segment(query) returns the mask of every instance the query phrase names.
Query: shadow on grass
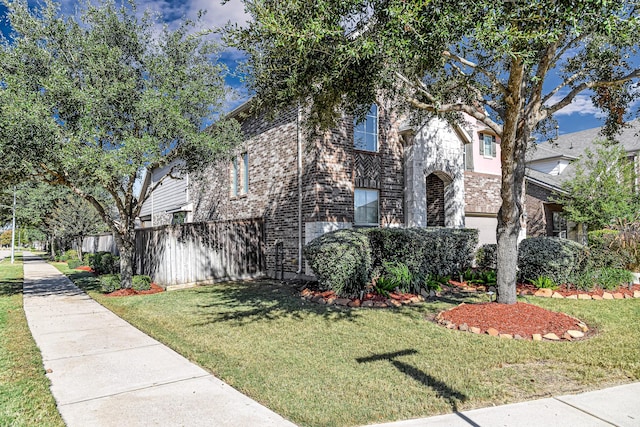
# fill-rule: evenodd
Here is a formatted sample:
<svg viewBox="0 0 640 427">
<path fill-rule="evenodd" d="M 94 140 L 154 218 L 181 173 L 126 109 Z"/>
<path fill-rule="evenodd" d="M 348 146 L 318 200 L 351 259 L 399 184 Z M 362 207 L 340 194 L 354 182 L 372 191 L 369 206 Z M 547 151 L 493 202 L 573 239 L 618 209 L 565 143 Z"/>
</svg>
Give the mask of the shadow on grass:
<svg viewBox="0 0 640 427">
<path fill-rule="evenodd" d="M 201 326 L 216 322 L 227 322 L 238 324 L 244 324 L 257 321 L 272 321 L 284 318 L 302 319 L 311 316 L 317 316 L 327 320 L 354 320 L 360 316 L 360 312 L 344 307 L 322 305 L 304 300 L 298 295 L 298 291 L 294 286 L 267 280 L 258 281 L 233 282 L 197 288 L 193 291 L 207 296 L 202 299 L 208 301 L 197 306 L 202 312 L 203 321 L 193 326 Z"/>
<path fill-rule="evenodd" d="M 19 254 L 14 254 L 14 260 L 18 264 L 11 264 L 8 256 L 3 262 L 1 268 L 5 271 L 0 271 L 0 296 L 9 296 L 22 294 L 23 290 L 23 280 L 20 278 L 15 278 L 13 274 L 8 272 L 14 268 L 21 268 L 22 256 Z M 17 275 L 21 277 L 21 274 Z"/>
<path fill-rule="evenodd" d="M 463 402 L 467 400 L 466 395 L 450 387 L 445 383 L 425 372 L 397 359 L 399 357 L 418 354 L 418 351 L 414 349 L 408 349 L 391 353 L 377 354 L 372 356 L 355 359 L 359 363 L 371 363 L 381 361 L 387 361 L 402 373 L 412 378 L 422 384 L 434 390 L 438 396 L 446 400 L 449 404 L 454 412 L 458 412 L 458 402 Z"/>
</svg>

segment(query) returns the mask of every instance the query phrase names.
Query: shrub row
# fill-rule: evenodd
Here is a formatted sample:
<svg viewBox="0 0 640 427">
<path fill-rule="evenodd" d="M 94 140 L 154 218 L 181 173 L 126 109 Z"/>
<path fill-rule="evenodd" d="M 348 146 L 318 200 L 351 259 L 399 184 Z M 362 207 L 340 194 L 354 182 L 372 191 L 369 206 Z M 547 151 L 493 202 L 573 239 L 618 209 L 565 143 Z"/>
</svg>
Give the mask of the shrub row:
<svg viewBox="0 0 640 427">
<path fill-rule="evenodd" d="M 333 290 L 340 296 L 356 296 L 370 285 L 372 278 L 384 273 L 385 266 L 404 264 L 412 276 L 450 276 L 471 267 L 478 240 L 478 230 L 472 229 L 427 228 L 394 229 L 390 228 L 375 228 L 366 230 L 346 229 L 327 233 L 310 242 L 305 248 L 304 253 L 306 258 L 322 286 Z"/>
<path fill-rule="evenodd" d="M 121 289 L 121 279 L 120 274 L 108 274 L 100 276 L 100 281 L 101 289 L 103 293 L 110 293 L 115 291 Z M 149 290 L 151 287 L 151 277 L 144 275 L 134 275 L 132 279 L 132 289 L 139 291 L 145 290 Z"/>
<path fill-rule="evenodd" d="M 541 276 L 545 276 L 551 279 L 557 284 L 570 283 L 574 281 L 580 273 L 584 271 L 587 266 L 588 252 L 586 247 L 576 242 L 566 239 L 546 237 L 534 237 L 525 239 L 520 243 L 518 253 L 518 265 L 520 280 L 525 281 L 534 280 Z"/>
</svg>

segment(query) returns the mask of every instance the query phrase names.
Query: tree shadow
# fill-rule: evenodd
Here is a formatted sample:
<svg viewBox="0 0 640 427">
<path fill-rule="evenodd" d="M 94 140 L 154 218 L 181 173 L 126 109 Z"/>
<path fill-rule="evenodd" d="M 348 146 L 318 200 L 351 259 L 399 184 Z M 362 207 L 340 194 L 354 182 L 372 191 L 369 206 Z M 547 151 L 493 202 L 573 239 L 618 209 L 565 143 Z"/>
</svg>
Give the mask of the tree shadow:
<svg viewBox="0 0 640 427">
<path fill-rule="evenodd" d="M 402 373 L 417 381 L 427 387 L 433 389 L 438 396 L 446 400 L 449 404 L 454 412 L 458 412 L 458 403 L 466 401 L 468 398 L 465 394 L 452 388 L 445 383 L 425 372 L 397 359 L 399 357 L 418 354 L 418 351 L 414 349 L 408 349 L 390 353 L 378 354 L 367 357 L 356 358 L 357 363 L 371 363 L 381 361 L 387 361 Z"/>
<path fill-rule="evenodd" d="M 268 280 L 230 282 L 220 285 L 203 286 L 193 291 L 205 295 L 203 299 L 209 301 L 196 306 L 200 312 L 202 321 L 191 326 L 201 326 L 212 323 L 225 322 L 233 326 L 239 326 L 254 322 L 274 321 L 285 318 L 300 320 L 312 316 L 332 321 L 353 321 L 360 316 L 359 311 L 344 307 L 323 305 L 302 299 L 298 294 L 298 288 L 288 283 L 279 282 Z"/>
</svg>

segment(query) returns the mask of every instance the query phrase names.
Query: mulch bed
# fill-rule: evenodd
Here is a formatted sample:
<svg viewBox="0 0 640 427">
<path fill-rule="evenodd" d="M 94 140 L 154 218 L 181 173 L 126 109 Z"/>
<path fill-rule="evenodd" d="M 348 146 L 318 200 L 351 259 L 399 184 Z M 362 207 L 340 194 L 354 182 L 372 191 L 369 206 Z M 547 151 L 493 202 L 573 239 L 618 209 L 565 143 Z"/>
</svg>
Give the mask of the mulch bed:
<svg viewBox="0 0 640 427">
<path fill-rule="evenodd" d="M 591 291 L 585 291 L 577 290 L 566 285 L 562 285 L 553 291 L 565 297 L 583 294 L 594 296 L 592 295 L 601 296 L 606 292 L 611 293 L 619 293 L 632 297 L 635 291 L 640 291 L 640 284 L 635 284 L 630 287 L 626 285 L 615 290 L 611 290 L 595 289 Z M 534 286 L 535 285 L 519 283 L 517 286 L 518 295 L 532 295 L 539 289 Z"/>
<path fill-rule="evenodd" d="M 563 313 L 554 312 L 535 305 L 520 302 L 509 305 L 494 303 L 463 304 L 439 314 L 439 323 L 447 325 L 457 325 L 456 329 L 463 325 L 468 325 L 461 330 L 467 330 L 467 327 L 476 327 L 481 330 L 475 333 L 489 333 L 490 328 L 501 334 L 507 334 L 531 340 L 534 334 L 544 335 L 553 334 L 560 338 L 569 330 L 581 330 L 580 321 Z"/>
<path fill-rule="evenodd" d="M 152 294 L 159 293 L 164 291 L 164 289 L 152 282 L 150 290 L 146 290 L 138 291 L 130 288 L 128 289 L 120 289 L 105 295 L 109 297 L 120 297 L 124 296 L 143 295 L 147 295 Z"/>
</svg>

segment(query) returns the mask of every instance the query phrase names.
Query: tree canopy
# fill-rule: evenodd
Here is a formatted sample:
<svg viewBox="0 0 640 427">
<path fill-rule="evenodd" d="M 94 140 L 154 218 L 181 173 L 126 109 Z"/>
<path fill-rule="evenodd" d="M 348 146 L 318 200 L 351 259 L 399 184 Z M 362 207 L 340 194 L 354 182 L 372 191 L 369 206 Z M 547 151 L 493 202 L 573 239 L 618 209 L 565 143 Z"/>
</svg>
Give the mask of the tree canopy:
<svg viewBox="0 0 640 427">
<path fill-rule="evenodd" d="M 120 251 L 123 286 L 130 287 L 132 271 L 131 265 L 135 220 L 148 194 L 137 195 L 133 186 L 144 170 L 168 164 L 178 158 L 184 160 L 175 166 L 187 170 L 198 170 L 225 155 L 239 139 L 239 128 L 236 122 L 223 120 L 221 114 L 227 92 L 224 82 L 225 69 L 217 60 L 218 46 L 198 30 L 197 23 L 185 21 L 175 31 L 161 25 L 150 11 L 139 14 L 133 1 L 117 6 L 110 0 L 95 6 L 87 2 L 77 15 L 63 17 L 56 2 L 45 0 L 40 8 L 32 10 L 25 0 L 4 1 L 9 10 L 8 18 L 12 29 L 11 38 L 3 40 L 0 53 L 0 154 L 3 160 L 2 178 L 6 183 L 20 177 L 68 187 L 77 195 L 90 203 L 113 232 Z M 95 190 L 106 192 L 108 199 L 100 200 Z M 218 124 L 207 131 L 202 130 L 215 120 Z"/>
<path fill-rule="evenodd" d="M 502 206 L 498 215 L 498 302 L 514 304 L 518 241 L 524 218 L 524 189 L 525 153 L 534 135 L 543 132 L 552 123 L 554 114 L 569 104 L 580 94 L 589 94 L 596 106 L 607 112 L 605 133 L 613 134 L 624 121 L 629 103 L 640 94 L 633 86 L 640 76 L 640 70 L 634 61 L 640 33 L 638 1 L 581 0 L 565 2 L 547 0 L 519 1 L 462 0 L 454 2 L 443 0 L 420 1 L 388 0 L 333 0 L 306 1 L 246 0 L 244 5 L 253 18 L 246 26 L 228 25 L 227 40 L 247 54 L 248 83 L 256 95 L 256 106 L 264 108 L 282 108 L 294 102 L 311 102 L 311 121 L 324 127 L 331 126 L 343 111 L 362 117 L 371 104 L 382 96 L 397 100 L 399 105 L 419 119 L 435 116 L 457 121 L 461 113 L 469 114 L 501 137 Z"/>
</svg>

